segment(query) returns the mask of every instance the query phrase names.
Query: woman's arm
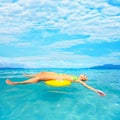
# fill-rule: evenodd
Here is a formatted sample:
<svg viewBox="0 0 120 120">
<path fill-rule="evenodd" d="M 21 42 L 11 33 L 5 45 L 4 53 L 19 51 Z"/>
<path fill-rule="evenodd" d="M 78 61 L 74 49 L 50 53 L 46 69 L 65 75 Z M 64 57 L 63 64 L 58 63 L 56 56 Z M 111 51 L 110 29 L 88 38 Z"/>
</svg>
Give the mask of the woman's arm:
<svg viewBox="0 0 120 120">
<path fill-rule="evenodd" d="M 98 90 L 88 85 L 84 82 L 80 80 L 76 80 L 76 82 L 80 83 L 82 85 L 90 90 L 91 90 L 102 96 L 105 96 L 105 93 L 100 90 Z"/>
</svg>

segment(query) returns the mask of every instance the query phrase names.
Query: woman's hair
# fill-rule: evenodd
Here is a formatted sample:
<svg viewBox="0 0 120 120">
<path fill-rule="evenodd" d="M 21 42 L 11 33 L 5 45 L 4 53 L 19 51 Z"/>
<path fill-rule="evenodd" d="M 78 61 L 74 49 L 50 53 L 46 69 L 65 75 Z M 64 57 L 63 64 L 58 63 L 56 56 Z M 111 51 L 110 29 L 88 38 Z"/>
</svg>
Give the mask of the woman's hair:
<svg viewBox="0 0 120 120">
<path fill-rule="evenodd" d="M 80 76 L 80 80 L 84 81 L 88 80 L 88 78 L 85 74 L 81 74 Z"/>
</svg>

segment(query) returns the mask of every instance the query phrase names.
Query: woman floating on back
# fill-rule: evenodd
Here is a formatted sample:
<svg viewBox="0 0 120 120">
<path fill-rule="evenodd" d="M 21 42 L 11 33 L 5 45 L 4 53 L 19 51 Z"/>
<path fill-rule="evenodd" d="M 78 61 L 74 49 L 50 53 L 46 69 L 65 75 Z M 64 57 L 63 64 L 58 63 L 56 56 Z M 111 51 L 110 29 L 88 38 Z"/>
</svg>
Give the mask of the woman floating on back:
<svg viewBox="0 0 120 120">
<path fill-rule="evenodd" d="M 73 82 L 79 83 L 90 90 L 100 95 L 101 96 L 105 96 L 105 93 L 100 90 L 98 90 L 86 84 L 85 81 L 88 79 L 86 75 L 82 74 L 78 77 L 76 76 L 65 74 L 60 74 L 53 72 L 40 72 L 40 73 L 32 75 L 26 74 L 24 74 L 25 77 L 30 78 L 30 79 L 20 82 L 14 82 L 8 79 L 6 81 L 7 84 L 11 85 L 26 84 L 30 84 L 39 82 L 43 81 L 58 80 L 67 80 Z"/>
</svg>

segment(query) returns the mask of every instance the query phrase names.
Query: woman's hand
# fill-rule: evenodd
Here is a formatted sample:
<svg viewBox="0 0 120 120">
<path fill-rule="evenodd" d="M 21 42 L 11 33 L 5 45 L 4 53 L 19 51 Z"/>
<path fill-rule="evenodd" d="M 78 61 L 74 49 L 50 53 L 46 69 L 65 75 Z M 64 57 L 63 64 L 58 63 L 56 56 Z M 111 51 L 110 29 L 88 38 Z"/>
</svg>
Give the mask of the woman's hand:
<svg viewBox="0 0 120 120">
<path fill-rule="evenodd" d="M 99 90 L 95 90 L 97 91 L 95 92 L 101 96 L 106 96 L 106 95 L 103 91 Z"/>
<path fill-rule="evenodd" d="M 99 90 L 96 89 L 88 85 L 84 82 L 78 79 L 78 80 L 75 81 L 79 83 L 82 85 L 90 90 L 91 90 L 95 92 L 101 96 L 106 96 L 106 95 L 103 91 Z"/>
</svg>

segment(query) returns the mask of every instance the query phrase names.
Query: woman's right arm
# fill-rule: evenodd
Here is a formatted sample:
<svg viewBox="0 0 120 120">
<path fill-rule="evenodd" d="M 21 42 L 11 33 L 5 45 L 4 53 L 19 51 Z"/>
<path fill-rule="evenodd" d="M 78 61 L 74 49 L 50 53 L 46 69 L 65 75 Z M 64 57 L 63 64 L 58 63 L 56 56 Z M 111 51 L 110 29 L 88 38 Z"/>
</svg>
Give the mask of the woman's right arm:
<svg viewBox="0 0 120 120">
<path fill-rule="evenodd" d="M 100 90 L 98 90 L 88 85 L 84 82 L 80 80 L 77 80 L 75 81 L 79 83 L 88 89 L 95 92 L 101 96 L 105 96 L 105 93 Z"/>
</svg>

